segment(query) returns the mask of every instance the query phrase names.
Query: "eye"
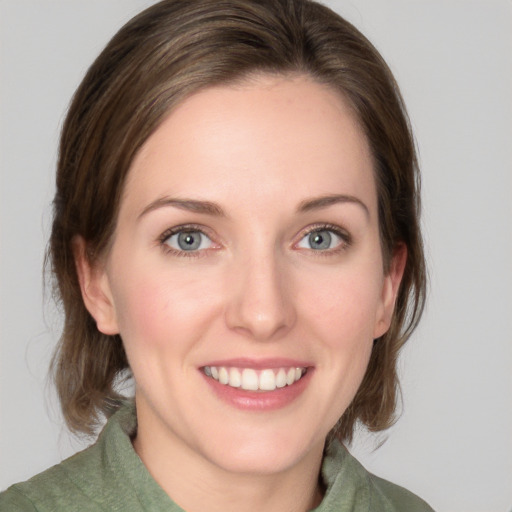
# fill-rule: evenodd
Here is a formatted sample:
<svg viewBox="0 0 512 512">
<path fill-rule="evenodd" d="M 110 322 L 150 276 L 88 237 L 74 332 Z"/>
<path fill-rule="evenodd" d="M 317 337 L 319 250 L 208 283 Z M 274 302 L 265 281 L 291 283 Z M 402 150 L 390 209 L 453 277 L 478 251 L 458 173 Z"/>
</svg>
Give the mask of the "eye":
<svg viewBox="0 0 512 512">
<path fill-rule="evenodd" d="M 309 232 L 301 239 L 297 245 L 298 247 L 317 251 L 326 251 L 340 248 L 344 244 L 348 243 L 347 237 L 339 233 L 332 229 L 322 228 L 318 228 Z"/>
<path fill-rule="evenodd" d="M 172 249 L 179 252 L 193 252 L 211 248 L 213 244 L 212 240 L 204 233 L 198 230 L 185 229 L 171 234 L 164 239 L 163 243 Z"/>
</svg>

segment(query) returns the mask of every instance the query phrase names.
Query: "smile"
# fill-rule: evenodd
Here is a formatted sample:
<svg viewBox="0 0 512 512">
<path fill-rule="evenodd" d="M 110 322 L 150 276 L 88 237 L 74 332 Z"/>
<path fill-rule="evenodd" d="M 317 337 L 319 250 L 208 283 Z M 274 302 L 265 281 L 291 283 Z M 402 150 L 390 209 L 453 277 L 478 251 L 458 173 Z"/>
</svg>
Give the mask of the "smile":
<svg viewBox="0 0 512 512">
<path fill-rule="evenodd" d="M 238 388 L 249 391 L 272 391 L 278 388 L 282 388 L 290 386 L 301 379 L 306 373 L 307 368 L 303 367 L 280 368 L 256 370 L 252 368 L 245 368 L 206 366 L 202 368 L 204 374 L 220 383 L 234 388 Z"/>
</svg>

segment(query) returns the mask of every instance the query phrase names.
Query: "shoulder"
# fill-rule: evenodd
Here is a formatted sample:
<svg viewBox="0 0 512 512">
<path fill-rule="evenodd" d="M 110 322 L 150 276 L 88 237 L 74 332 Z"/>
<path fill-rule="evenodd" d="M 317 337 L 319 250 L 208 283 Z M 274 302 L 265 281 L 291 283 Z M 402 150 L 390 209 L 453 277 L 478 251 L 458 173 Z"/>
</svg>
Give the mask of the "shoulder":
<svg viewBox="0 0 512 512">
<path fill-rule="evenodd" d="M 89 483 L 101 464 L 95 444 L 93 446 L 24 482 L 13 485 L 0 495 L 0 510 L 24 511 L 75 510 L 87 511 L 100 510 L 98 504 L 94 505 L 94 493 Z"/>
<path fill-rule="evenodd" d="M 369 472 L 338 442 L 334 441 L 330 445 L 327 450 L 322 469 L 322 474 L 324 481 L 327 485 L 327 494 L 324 500 L 324 508 L 318 508 L 323 511 L 339 510 L 340 506 L 345 506 L 356 512 L 433 512 L 432 508 L 424 501 L 413 493 L 400 486 L 378 477 Z"/>
<path fill-rule="evenodd" d="M 32 512 L 37 511 L 37 509 L 30 499 L 29 499 L 14 486 L 13 486 L 6 491 L 1 493 L 0 494 L 0 510 L 10 511 L 17 512 Z"/>
<path fill-rule="evenodd" d="M 131 447 L 126 426 L 121 423 L 125 422 L 132 423 L 133 412 L 129 408 L 115 414 L 108 423 L 96 442 L 91 446 L 25 482 L 15 484 L 0 495 L 0 510 L 51 512 L 63 510 L 80 510 L 81 512 L 118 510 L 115 496 L 124 495 L 129 496 L 132 490 L 126 478 L 116 469 L 130 465 L 135 456 L 130 454 Z"/>
<path fill-rule="evenodd" d="M 434 512 L 432 508 L 423 500 L 413 493 L 406 489 L 400 486 L 369 473 L 368 474 L 368 479 L 371 490 L 371 505 L 370 510 L 384 510 L 392 512 Z"/>
</svg>

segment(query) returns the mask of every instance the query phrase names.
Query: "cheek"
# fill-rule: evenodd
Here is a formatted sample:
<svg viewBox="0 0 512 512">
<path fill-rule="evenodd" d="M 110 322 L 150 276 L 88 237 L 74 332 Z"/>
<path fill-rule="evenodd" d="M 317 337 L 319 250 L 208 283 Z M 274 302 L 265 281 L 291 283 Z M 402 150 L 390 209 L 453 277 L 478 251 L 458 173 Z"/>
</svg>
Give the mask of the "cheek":
<svg viewBox="0 0 512 512">
<path fill-rule="evenodd" d="M 378 287 L 374 284 L 379 277 L 368 278 L 369 273 L 340 272 L 331 274 L 330 279 L 315 279 L 316 285 L 307 302 L 302 304 L 302 311 L 308 311 L 307 316 L 309 322 L 308 331 L 316 342 L 315 349 L 320 351 L 318 370 L 321 377 L 318 382 L 321 387 L 320 395 L 325 397 L 325 401 L 318 404 L 319 408 L 326 404 L 328 412 L 318 412 L 319 416 L 326 414 L 326 424 L 330 430 L 344 413 L 356 394 L 366 371 L 373 347 L 373 331 L 379 295 Z"/>
<path fill-rule="evenodd" d="M 214 293 L 214 286 L 211 279 L 198 279 L 194 273 L 186 273 L 163 268 L 141 273 L 126 273 L 127 278 L 119 275 L 113 293 L 120 333 L 128 352 L 141 349 L 179 350 L 180 346 L 189 344 L 198 337 L 204 323 L 212 315 L 215 308 L 215 299 L 219 295 Z"/>
<path fill-rule="evenodd" d="M 302 310 L 307 310 L 311 312 L 310 316 L 315 322 L 319 328 L 323 329 L 332 343 L 349 345 L 365 340 L 373 340 L 373 335 L 377 314 L 381 300 L 382 276 L 370 268 L 363 268 L 356 272 L 352 271 L 333 273 L 323 278 L 317 277 L 309 283 L 304 283 L 306 288 L 311 290 L 307 301 L 302 304 Z M 302 292 L 299 296 L 305 296 Z"/>
</svg>

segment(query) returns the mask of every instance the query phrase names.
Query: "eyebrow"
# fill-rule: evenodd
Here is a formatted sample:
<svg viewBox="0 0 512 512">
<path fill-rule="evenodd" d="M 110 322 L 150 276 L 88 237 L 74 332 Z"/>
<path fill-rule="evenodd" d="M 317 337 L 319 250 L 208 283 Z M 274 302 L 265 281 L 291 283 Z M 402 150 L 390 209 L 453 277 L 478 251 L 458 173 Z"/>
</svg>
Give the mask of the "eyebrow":
<svg viewBox="0 0 512 512">
<path fill-rule="evenodd" d="M 152 202 L 142 210 L 138 217 L 139 219 L 143 216 L 150 212 L 160 208 L 169 206 L 184 210 L 202 214 L 213 215 L 211 216 L 226 217 L 225 213 L 221 207 L 214 203 L 207 201 L 182 198 L 162 197 Z"/>
<path fill-rule="evenodd" d="M 302 201 L 299 205 L 298 210 L 300 212 L 305 212 L 325 208 L 335 204 L 351 203 L 360 206 L 364 211 L 367 217 L 371 216 L 369 210 L 365 203 L 356 197 L 349 195 L 327 195 Z"/>
<path fill-rule="evenodd" d="M 138 217 L 139 219 L 148 213 L 157 209 L 170 206 L 180 209 L 197 213 L 221 217 L 227 217 L 224 211 L 218 204 L 208 201 L 181 198 L 163 197 L 152 202 L 144 208 Z M 347 195 L 327 195 L 305 200 L 300 203 L 297 212 L 305 212 L 325 208 L 335 204 L 352 203 L 358 205 L 363 209 L 367 216 L 369 216 L 369 209 L 361 200 L 353 196 Z"/>
</svg>

